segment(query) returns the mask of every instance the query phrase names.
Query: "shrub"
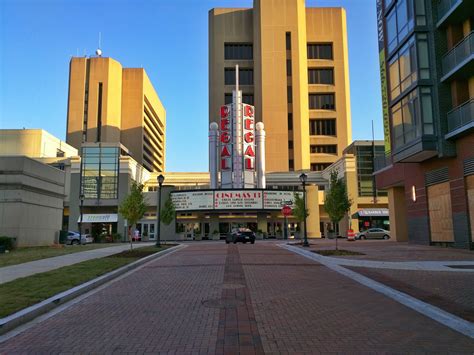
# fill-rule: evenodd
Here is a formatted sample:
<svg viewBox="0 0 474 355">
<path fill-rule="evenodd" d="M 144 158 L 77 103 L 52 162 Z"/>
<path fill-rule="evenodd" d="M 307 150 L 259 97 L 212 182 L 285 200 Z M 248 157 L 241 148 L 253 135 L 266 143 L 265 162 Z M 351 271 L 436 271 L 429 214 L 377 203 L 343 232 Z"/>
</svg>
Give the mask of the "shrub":
<svg viewBox="0 0 474 355">
<path fill-rule="evenodd" d="M 6 247 L 4 248 L 7 250 L 11 250 L 15 248 L 15 246 L 16 238 L 12 238 L 5 236 L 0 236 L 0 246 Z"/>
</svg>

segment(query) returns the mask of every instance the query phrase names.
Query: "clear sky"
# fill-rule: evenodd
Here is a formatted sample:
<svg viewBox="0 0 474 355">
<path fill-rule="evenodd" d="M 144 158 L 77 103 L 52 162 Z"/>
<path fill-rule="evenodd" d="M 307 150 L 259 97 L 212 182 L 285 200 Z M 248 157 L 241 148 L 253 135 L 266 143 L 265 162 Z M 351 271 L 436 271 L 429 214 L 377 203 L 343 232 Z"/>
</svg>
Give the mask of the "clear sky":
<svg viewBox="0 0 474 355">
<path fill-rule="evenodd" d="M 208 10 L 214 7 L 251 7 L 253 0 L 0 0 L 0 128 L 42 128 L 65 140 L 69 60 L 72 55 L 93 55 L 98 45 L 98 32 L 102 33 L 103 56 L 113 57 L 125 67 L 144 67 L 167 111 L 166 171 L 208 171 L 207 136 L 208 116 Z M 379 77 L 375 0 L 305 0 L 308 7 L 345 7 L 347 11 L 353 139 L 371 139 L 371 120 L 374 120 L 376 139 L 383 139 L 381 99 Z"/>
</svg>

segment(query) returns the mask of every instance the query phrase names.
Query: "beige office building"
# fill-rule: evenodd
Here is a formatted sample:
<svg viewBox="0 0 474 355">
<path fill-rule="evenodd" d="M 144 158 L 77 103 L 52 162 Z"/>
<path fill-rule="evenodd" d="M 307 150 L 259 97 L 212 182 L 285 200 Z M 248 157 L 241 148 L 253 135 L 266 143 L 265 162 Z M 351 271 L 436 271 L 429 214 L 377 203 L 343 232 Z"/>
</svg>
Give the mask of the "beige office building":
<svg viewBox="0 0 474 355">
<path fill-rule="evenodd" d="M 79 150 L 83 143 L 120 143 L 128 149 L 128 153 L 138 162 L 150 171 L 164 171 L 165 165 L 165 140 L 166 112 L 144 69 L 140 68 L 122 68 L 120 63 L 111 58 L 103 57 L 73 57 L 70 64 L 67 129 L 67 142 Z"/>
<path fill-rule="evenodd" d="M 239 82 L 243 97 L 243 102 L 255 105 L 257 121 L 263 121 L 267 133 L 266 150 L 266 167 L 268 171 L 314 170 L 321 171 L 342 156 L 343 149 L 351 142 L 351 129 L 346 16 L 344 8 L 306 8 L 304 0 L 254 0 L 254 8 L 214 8 L 209 13 L 209 122 L 218 121 L 219 106 L 232 101 L 232 91 L 235 86 L 235 65 L 239 64 Z"/>
</svg>

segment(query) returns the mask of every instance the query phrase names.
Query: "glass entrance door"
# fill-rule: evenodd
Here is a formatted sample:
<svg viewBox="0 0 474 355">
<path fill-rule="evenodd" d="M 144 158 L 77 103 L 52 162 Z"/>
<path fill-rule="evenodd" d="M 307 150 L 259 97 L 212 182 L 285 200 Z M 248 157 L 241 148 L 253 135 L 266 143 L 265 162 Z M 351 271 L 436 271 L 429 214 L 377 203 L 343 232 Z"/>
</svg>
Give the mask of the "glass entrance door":
<svg viewBox="0 0 474 355">
<path fill-rule="evenodd" d="M 156 223 L 152 222 L 145 222 L 141 223 L 141 235 L 143 239 L 144 240 L 148 240 L 146 239 L 153 240 L 156 238 L 155 228 L 156 226 Z"/>
</svg>

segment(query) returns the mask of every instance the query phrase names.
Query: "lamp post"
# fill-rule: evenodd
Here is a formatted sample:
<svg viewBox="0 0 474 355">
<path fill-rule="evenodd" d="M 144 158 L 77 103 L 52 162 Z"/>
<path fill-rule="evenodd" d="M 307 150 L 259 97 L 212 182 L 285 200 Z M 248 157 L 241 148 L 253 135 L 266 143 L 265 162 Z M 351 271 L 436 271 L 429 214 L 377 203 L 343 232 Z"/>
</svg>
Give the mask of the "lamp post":
<svg viewBox="0 0 474 355">
<path fill-rule="evenodd" d="M 303 190 L 304 196 L 303 194 L 304 208 L 304 238 L 303 247 L 309 247 L 309 244 L 307 238 L 307 222 L 306 203 L 306 188 L 307 174 L 303 173 L 299 176 L 300 181 L 302 182 Z"/>
<path fill-rule="evenodd" d="M 160 224 L 161 204 L 161 193 L 162 185 L 164 181 L 165 177 L 161 174 L 157 177 L 159 187 L 158 192 L 158 203 L 157 222 L 157 234 L 156 247 L 161 247 L 160 234 Z"/>
<path fill-rule="evenodd" d="M 82 232 L 83 214 L 83 208 L 84 198 L 84 194 L 81 194 L 80 197 L 80 215 L 79 232 L 79 243 L 81 246 L 82 242 Z"/>
</svg>

